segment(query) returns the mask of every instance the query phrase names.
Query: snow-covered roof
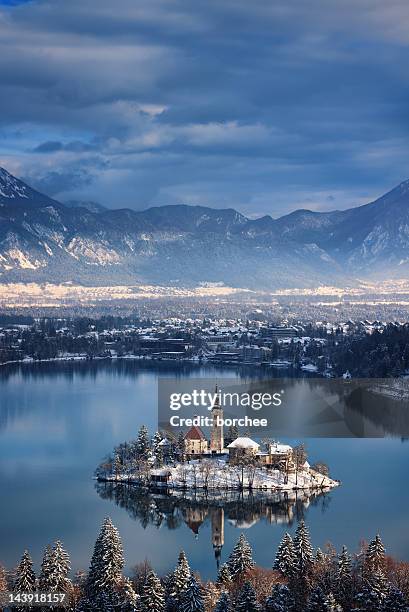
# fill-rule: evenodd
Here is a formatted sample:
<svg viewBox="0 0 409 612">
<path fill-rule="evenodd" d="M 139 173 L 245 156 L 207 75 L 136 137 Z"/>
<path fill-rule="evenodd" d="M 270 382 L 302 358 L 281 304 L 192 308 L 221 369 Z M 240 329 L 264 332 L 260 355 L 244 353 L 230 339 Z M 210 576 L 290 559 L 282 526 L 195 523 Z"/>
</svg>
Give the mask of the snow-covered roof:
<svg viewBox="0 0 409 612">
<path fill-rule="evenodd" d="M 288 445 L 277 443 L 272 443 L 270 446 L 270 453 L 273 454 L 287 454 L 292 451 L 292 447 Z"/>
<path fill-rule="evenodd" d="M 169 469 L 159 468 L 157 469 L 152 469 L 149 475 L 159 477 L 157 476 L 168 477 L 172 474 L 171 473 Z"/>
<path fill-rule="evenodd" d="M 171 444 L 169 440 L 167 438 L 163 438 L 159 443 L 158 446 L 162 447 L 167 446 L 169 446 Z"/>
<path fill-rule="evenodd" d="M 229 444 L 227 448 L 248 448 L 259 449 L 260 445 L 248 437 L 239 437 Z"/>
</svg>

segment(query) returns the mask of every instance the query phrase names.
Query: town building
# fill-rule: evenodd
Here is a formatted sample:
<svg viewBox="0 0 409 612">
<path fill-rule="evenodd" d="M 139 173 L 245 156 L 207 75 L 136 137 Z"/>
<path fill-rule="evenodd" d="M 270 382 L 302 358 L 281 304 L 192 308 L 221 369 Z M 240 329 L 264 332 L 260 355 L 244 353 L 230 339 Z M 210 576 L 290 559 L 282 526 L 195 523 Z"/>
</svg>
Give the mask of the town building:
<svg viewBox="0 0 409 612">
<path fill-rule="evenodd" d="M 278 469 L 287 472 L 295 471 L 295 464 L 293 458 L 293 450 L 291 446 L 274 442 L 273 442 L 268 445 L 266 452 L 259 452 L 257 456 L 261 464 L 269 467 L 272 469 Z"/>
<path fill-rule="evenodd" d="M 228 445 L 229 457 L 233 460 L 237 460 L 243 457 L 253 457 L 255 458 L 260 449 L 260 445 L 248 437 L 239 437 Z"/>
</svg>

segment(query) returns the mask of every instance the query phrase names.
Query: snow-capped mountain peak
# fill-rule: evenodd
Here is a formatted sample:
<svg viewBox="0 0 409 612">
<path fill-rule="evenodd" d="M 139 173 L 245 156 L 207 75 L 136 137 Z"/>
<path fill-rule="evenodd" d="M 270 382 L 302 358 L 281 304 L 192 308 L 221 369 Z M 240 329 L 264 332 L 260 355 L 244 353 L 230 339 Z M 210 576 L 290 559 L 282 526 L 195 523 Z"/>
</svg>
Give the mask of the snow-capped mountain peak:
<svg viewBox="0 0 409 612">
<path fill-rule="evenodd" d="M 28 188 L 23 182 L 16 178 L 4 169 L 0 167 L 0 196 L 6 198 L 14 199 L 19 198 L 29 198 Z"/>
<path fill-rule="evenodd" d="M 189 286 L 210 282 L 251 289 L 263 289 L 317 286 L 321 284 L 352 285 L 355 279 L 388 278 L 399 272 L 399 278 L 409 277 L 409 181 L 405 181 L 374 202 L 346 210 L 327 213 L 299 210 L 276 220 L 267 215 L 258 219 L 249 219 L 235 210 L 183 205 L 154 207 L 139 211 L 127 209 L 116 210 L 106 209 L 93 203 L 76 203 L 66 206 L 38 192 L 0 168 L 0 282 L 59 282 L 71 281 L 109 285 L 134 283 L 169 285 L 176 283 Z"/>
</svg>

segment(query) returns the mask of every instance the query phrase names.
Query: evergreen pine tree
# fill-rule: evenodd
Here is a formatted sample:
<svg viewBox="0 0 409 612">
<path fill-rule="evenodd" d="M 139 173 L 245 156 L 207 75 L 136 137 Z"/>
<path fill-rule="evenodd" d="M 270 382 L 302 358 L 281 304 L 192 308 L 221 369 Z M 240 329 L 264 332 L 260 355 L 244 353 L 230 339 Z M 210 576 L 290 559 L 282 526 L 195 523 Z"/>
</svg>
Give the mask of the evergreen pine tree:
<svg viewBox="0 0 409 612">
<path fill-rule="evenodd" d="M 395 587 L 390 587 L 386 596 L 383 602 L 382 612 L 388 612 L 393 610 L 395 612 L 409 612 L 409 605 L 401 591 Z"/>
<path fill-rule="evenodd" d="M 303 519 L 299 524 L 296 533 L 293 543 L 294 543 L 294 549 L 296 561 L 296 568 L 299 575 L 303 576 L 308 574 L 313 562 L 313 552 L 310 540 L 308 529 Z"/>
<path fill-rule="evenodd" d="M 320 586 L 317 586 L 311 593 L 308 601 L 307 612 L 326 612 L 327 608 L 326 607 L 326 596 Z"/>
<path fill-rule="evenodd" d="M 164 583 L 165 585 L 165 606 L 166 612 L 176 612 L 178 603 L 177 601 L 176 594 L 175 578 L 176 568 L 175 571 L 166 576 Z"/>
<path fill-rule="evenodd" d="M 250 582 L 245 582 L 237 598 L 235 609 L 238 612 L 260 612 L 261 606 L 257 602 L 256 595 L 255 591 L 253 587 Z"/>
<path fill-rule="evenodd" d="M 352 564 L 351 559 L 346 547 L 344 545 L 338 559 L 338 566 L 336 576 L 336 594 L 338 600 L 345 609 L 350 608 L 352 602 L 353 596 Z"/>
<path fill-rule="evenodd" d="M 155 454 L 156 451 L 163 438 L 159 431 L 158 432 L 157 430 L 152 438 L 152 442 L 151 444 L 153 453 Z"/>
<path fill-rule="evenodd" d="M 16 570 L 16 576 L 13 585 L 13 591 L 17 593 L 33 593 L 36 589 L 36 578 L 33 569 L 33 563 L 28 551 L 25 551 Z M 35 608 L 28 608 L 26 607 L 22 608 L 18 607 L 12 609 L 18 612 L 28 612 L 33 610 Z"/>
<path fill-rule="evenodd" d="M 294 544 L 292 539 L 289 533 L 285 533 L 285 534 L 278 548 L 273 566 L 273 569 L 280 571 L 283 575 L 287 577 L 291 575 L 294 571 L 295 567 L 295 555 Z"/>
<path fill-rule="evenodd" d="M 334 595 L 331 593 L 329 593 L 325 601 L 325 608 L 326 612 L 343 612 L 342 608 L 337 602 L 335 599 Z"/>
<path fill-rule="evenodd" d="M 87 584 L 87 595 L 91 601 L 95 600 L 101 593 L 105 593 L 110 596 L 114 594 L 122 578 L 122 571 L 124 563 L 123 558 L 123 553 L 121 540 L 118 532 L 110 518 L 106 518 L 102 526 L 94 547 Z"/>
<path fill-rule="evenodd" d="M 185 592 L 188 586 L 191 576 L 191 572 L 187 558 L 183 550 L 179 554 L 177 565 L 175 569 L 167 578 L 165 584 L 165 590 L 166 612 L 178 612 Z"/>
<path fill-rule="evenodd" d="M 252 557 L 252 552 L 251 547 L 244 535 L 245 534 L 241 534 L 238 541 L 232 551 L 227 562 L 228 568 L 233 579 L 235 578 L 244 571 L 253 567 L 254 563 Z"/>
<path fill-rule="evenodd" d="M 278 584 L 273 587 L 271 596 L 266 599 L 266 603 L 265 608 L 266 612 L 290 612 L 294 609 L 295 603 L 294 599 L 290 590 L 286 585 Z"/>
<path fill-rule="evenodd" d="M 227 586 L 231 584 L 232 580 L 232 579 L 227 563 L 224 563 L 220 568 L 218 575 L 217 582 L 220 585 Z"/>
<path fill-rule="evenodd" d="M 142 425 L 139 430 L 136 445 L 136 450 L 139 457 L 143 459 L 147 459 L 150 453 L 150 449 L 149 436 L 148 431 L 145 425 Z"/>
<path fill-rule="evenodd" d="M 375 570 L 369 578 L 368 582 L 372 591 L 376 593 L 381 601 L 385 598 L 388 592 L 388 584 L 386 578 L 384 574 L 381 570 Z"/>
<path fill-rule="evenodd" d="M 229 595 L 227 591 L 222 591 L 219 598 L 215 608 L 213 612 L 229 612 L 231 604 Z"/>
<path fill-rule="evenodd" d="M 366 569 L 370 571 L 383 570 L 385 563 L 385 549 L 383 545 L 382 541 L 379 535 L 376 535 L 375 539 L 371 541 L 368 547 L 366 554 Z"/>
<path fill-rule="evenodd" d="M 382 605 L 377 596 L 376 593 L 366 587 L 355 597 L 355 606 L 352 610 L 352 612 L 382 612 Z"/>
<path fill-rule="evenodd" d="M 353 609 L 357 612 L 376 612 L 381 611 L 389 590 L 386 578 L 381 570 L 374 570 L 366 579 L 362 591 L 356 596 L 356 607 Z"/>
<path fill-rule="evenodd" d="M 205 610 L 203 600 L 202 588 L 201 587 L 196 580 L 193 574 L 191 574 L 187 587 L 183 594 L 181 604 L 181 612 L 204 612 Z"/>
<path fill-rule="evenodd" d="M 136 594 L 131 582 L 128 578 L 124 578 L 121 585 L 120 590 L 120 608 L 121 612 L 141 612 L 142 608 L 141 597 L 137 594 Z"/>
<path fill-rule="evenodd" d="M 30 555 L 26 549 L 23 555 L 19 564 L 16 571 L 16 577 L 13 586 L 13 592 L 34 592 L 36 589 L 36 581 L 35 574 L 33 570 L 33 563 Z"/>
<path fill-rule="evenodd" d="M 115 453 L 113 461 L 112 471 L 114 476 L 120 476 L 123 470 L 123 466 L 120 458 L 118 454 L 116 453 Z"/>
<path fill-rule="evenodd" d="M 52 564 L 53 582 L 53 590 L 60 593 L 69 591 L 71 587 L 71 582 L 68 577 L 69 572 L 71 568 L 69 556 L 62 545 L 61 541 L 57 540 L 54 545 L 52 551 L 52 556 L 51 560 Z"/>
<path fill-rule="evenodd" d="M 48 592 L 52 590 L 53 583 L 52 578 L 52 563 L 53 551 L 50 545 L 47 545 L 42 558 L 41 567 L 38 584 L 40 591 L 44 592 Z"/>
<path fill-rule="evenodd" d="M 321 549 L 319 548 L 317 548 L 315 556 L 315 561 L 319 563 L 323 563 L 325 560 L 325 556 Z"/>
<path fill-rule="evenodd" d="M 160 468 L 163 464 L 163 455 L 162 448 L 160 445 L 160 443 L 163 439 L 160 433 L 157 431 L 153 437 L 152 440 L 152 451 L 156 466 Z"/>
<path fill-rule="evenodd" d="M 164 612 L 165 606 L 165 591 L 159 579 L 152 570 L 148 575 L 143 590 L 141 600 L 143 608 L 146 612 Z"/>
</svg>

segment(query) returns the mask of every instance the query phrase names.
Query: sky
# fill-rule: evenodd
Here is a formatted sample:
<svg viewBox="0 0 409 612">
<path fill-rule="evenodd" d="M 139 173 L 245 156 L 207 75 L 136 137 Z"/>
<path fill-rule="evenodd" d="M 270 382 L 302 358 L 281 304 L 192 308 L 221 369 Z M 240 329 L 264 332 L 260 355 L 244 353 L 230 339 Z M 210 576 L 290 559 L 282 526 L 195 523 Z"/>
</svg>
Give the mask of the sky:
<svg viewBox="0 0 409 612">
<path fill-rule="evenodd" d="M 374 199 L 409 177 L 409 70 L 409 5 L 406 0 L 239 0 L 35 0 L 26 1 L 0 0 L 0 165 L 38 189 L 59 200 L 92 200 L 113 208 L 143 209 L 155 205 L 186 203 L 223 208 L 232 207 L 252 217 L 268 214 L 276 217 L 301 207 L 321 211 L 348 208 Z"/>
</svg>

